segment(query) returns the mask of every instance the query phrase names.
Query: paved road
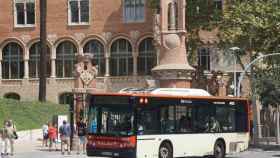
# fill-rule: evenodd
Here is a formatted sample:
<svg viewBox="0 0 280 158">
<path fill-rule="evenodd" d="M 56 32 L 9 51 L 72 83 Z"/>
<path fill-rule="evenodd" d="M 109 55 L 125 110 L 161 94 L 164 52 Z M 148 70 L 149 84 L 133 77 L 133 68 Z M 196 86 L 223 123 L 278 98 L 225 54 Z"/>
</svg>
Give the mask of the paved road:
<svg viewBox="0 0 280 158">
<path fill-rule="evenodd" d="M 40 136 L 41 138 L 40 130 L 36 130 L 38 131 L 26 132 L 20 133 L 19 136 L 21 139 L 17 140 L 15 148 L 16 152 L 14 156 L 4 157 L 5 158 L 89 158 L 85 155 L 78 155 L 74 152 L 70 155 L 61 155 L 59 151 L 53 152 L 49 152 L 46 148 L 42 148 L 41 146 L 41 142 L 37 140 Z M 275 148 L 270 150 L 254 149 L 249 149 L 248 151 L 233 155 L 228 155 L 227 158 L 280 158 L 280 146 L 279 149 Z"/>
<path fill-rule="evenodd" d="M 280 147 L 278 151 L 273 150 L 275 151 L 267 151 L 259 149 L 249 149 L 249 151 L 244 152 L 234 155 L 230 155 L 226 157 L 229 158 L 280 158 Z"/>
<path fill-rule="evenodd" d="M 32 152 L 16 153 L 18 154 L 12 157 L 17 158 L 88 158 L 84 155 L 76 155 L 74 154 L 69 156 L 69 155 L 62 156 L 59 152 L 51 152 L 36 151 L 32 151 Z M 246 151 L 246 152 L 235 155 L 227 156 L 227 158 L 279 158 L 280 156 L 280 151 L 265 151 L 253 149 L 249 150 L 251 151 Z"/>
</svg>

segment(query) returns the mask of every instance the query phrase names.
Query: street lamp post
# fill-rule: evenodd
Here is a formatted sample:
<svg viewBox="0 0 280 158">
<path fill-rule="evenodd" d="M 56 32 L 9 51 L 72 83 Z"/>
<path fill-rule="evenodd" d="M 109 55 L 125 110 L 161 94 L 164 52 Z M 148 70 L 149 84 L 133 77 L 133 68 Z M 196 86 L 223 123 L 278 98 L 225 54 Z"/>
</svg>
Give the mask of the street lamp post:
<svg viewBox="0 0 280 158">
<path fill-rule="evenodd" d="M 236 96 L 237 90 L 236 85 L 237 87 L 237 71 L 236 67 L 237 63 L 237 59 L 236 54 L 238 50 L 239 52 L 240 48 L 238 47 L 233 47 L 229 49 L 234 53 L 234 96 Z"/>
</svg>

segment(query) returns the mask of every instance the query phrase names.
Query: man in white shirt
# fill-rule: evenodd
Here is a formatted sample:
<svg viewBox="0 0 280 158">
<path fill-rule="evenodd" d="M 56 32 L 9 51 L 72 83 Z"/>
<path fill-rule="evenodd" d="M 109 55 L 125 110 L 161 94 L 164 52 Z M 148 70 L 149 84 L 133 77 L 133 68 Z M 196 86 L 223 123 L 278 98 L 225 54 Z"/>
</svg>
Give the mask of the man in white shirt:
<svg viewBox="0 0 280 158">
<path fill-rule="evenodd" d="M 48 146 L 47 141 L 48 143 L 48 125 L 46 124 L 45 123 L 42 127 L 43 139 L 42 144 L 43 148 L 45 145 L 47 147 Z"/>
</svg>

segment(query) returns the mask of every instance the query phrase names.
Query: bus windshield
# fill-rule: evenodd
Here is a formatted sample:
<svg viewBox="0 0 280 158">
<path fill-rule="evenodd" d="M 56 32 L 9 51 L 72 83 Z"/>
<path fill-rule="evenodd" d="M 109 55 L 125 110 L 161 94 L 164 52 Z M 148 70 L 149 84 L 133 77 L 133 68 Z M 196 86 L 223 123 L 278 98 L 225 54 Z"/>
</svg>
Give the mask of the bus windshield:
<svg viewBox="0 0 280 158">
<path fill-rule="evenodd" d="M 109 105 L 95 105 L 90 107 L 89 114 L 89 134 L 112 135 L 113 136 L 129 136 L 134 135 L 134 119 L 133 112 L 132 108 L 129 108 L 128 105 L 113 105 L 115 106 Z"/>
</svg>

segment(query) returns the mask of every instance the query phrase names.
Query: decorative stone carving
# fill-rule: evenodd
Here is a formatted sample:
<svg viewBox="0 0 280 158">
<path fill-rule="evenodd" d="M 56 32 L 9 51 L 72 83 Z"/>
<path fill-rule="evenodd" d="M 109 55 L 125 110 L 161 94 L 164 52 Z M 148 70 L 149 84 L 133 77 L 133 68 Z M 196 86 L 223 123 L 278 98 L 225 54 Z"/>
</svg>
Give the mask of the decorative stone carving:
<svg viewBox="0 0 280 158">
<path fill-rule="evenodd" d="M 48 34 L 47 36 L 47 40 L 52 44 L 54 44 L 57 39 L 58 38 L 56 34 Z"/>
<path fill-rule="evenodd" d="M 25 44 L 29 42 L 31 40 L 31 36 L 29 35 L 21 35 L 20 37 Z"/>
<path fill-rule="evenodd" d="M 112 36 L 112 33 L 110 32 L 103 32 L 102 35 L 107 42 L 111 40 Z"/>
<path fill-rule="evenodd" d="M 154 25 L 153 29 L 154 35 L 155 44 L 159 46 L 161 45 L 161 38 L 160 23 L 160 16 L 159 14 L 155 14 L 154 17 Z"/>
<path fill-rule="evenodd" d="M 76 39 L 79 43 L 85 38 L 85 34 L 83 33 L 74 33 L 74 35 Z"/>
<path fill-rule="evenodd" d="M 80 77 L 84 84 L 88 86 L 92 80 L 96 77 L 97 73 L 97 70 L 95 69 L 91 70 L 82 70 L 82 73 L 81 71 Z"/>
<path fill-rule="evenodd" d="M 170 12 L 169 19 L 170 21 L 169 22 L 170 30 L 175 30 L 176 28 L 176 15 L 175 11 L 176 13 L 175 6 L 175 2 L 171 2 L 170 8 L 168 9 L 170 9 L 169 12 Z"/>
<path fill-rule="evenodd" d="M 135 42 L 138 38 L 140 36 L 140 32 L 136 30 L 132 31 L 130 31 L 130 35 L 131 39 Z"/>
<path fill-rule="evenodd" d="M 98 71 L 96 68 L 97 67 L 91 66 L 91 65 L 87 59 L 81 59 L 85 61 L 83 62 L 79 62 L 81 63 L 76 64 L 76 75 L 79 76 L 79 77 L 85 86 L 89 86 L 92 80 L 96 78 Z M 79 57 L 82 58 L 89 58 L 87 57 Z"/>
<path fill-rule="evenodd" d="M 166 35 L 165 37 L 164 44 L 165 42 L 165 47 L 168 49 L 172 49 L 176 48 L 180 46 L 180 39 L 178 35 L 176 34 L 168 34 L 170 35 Z"/>
</svg>

